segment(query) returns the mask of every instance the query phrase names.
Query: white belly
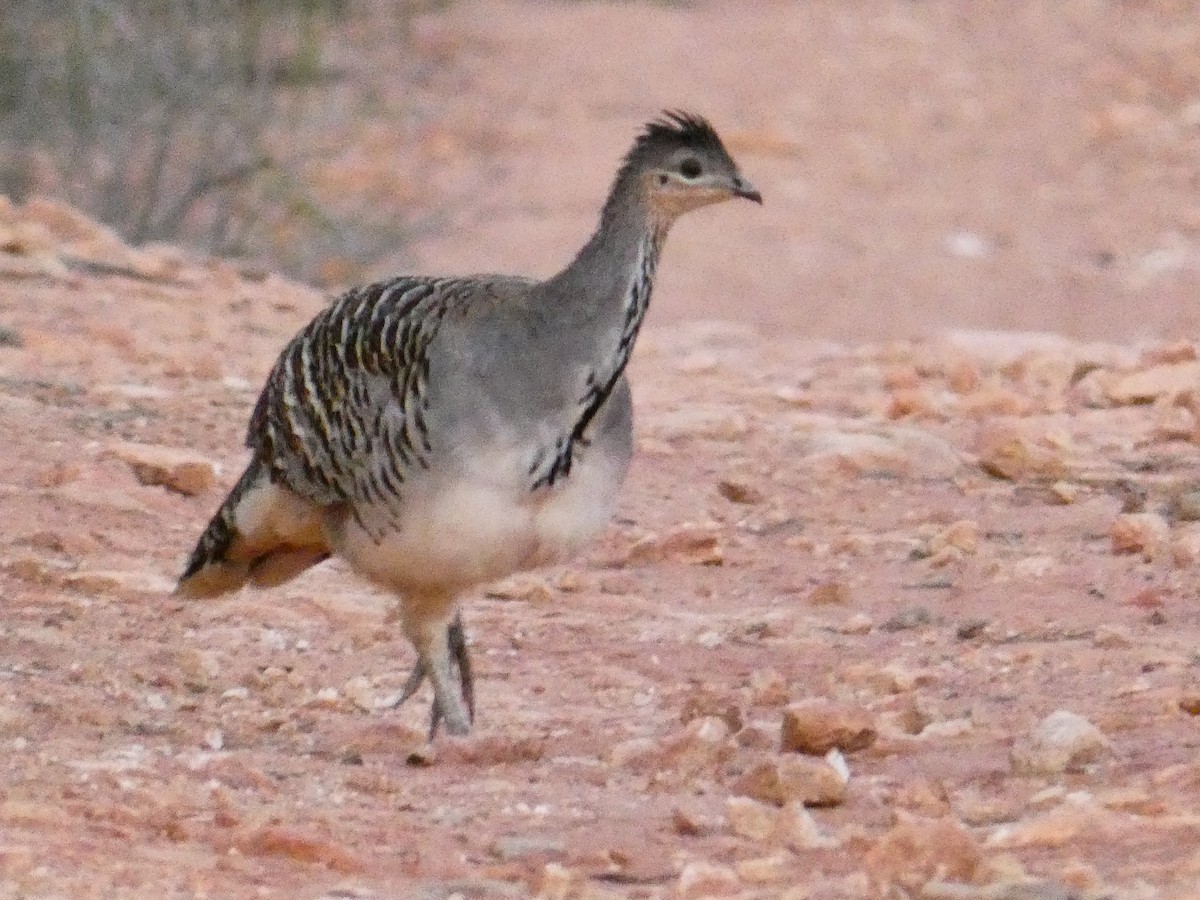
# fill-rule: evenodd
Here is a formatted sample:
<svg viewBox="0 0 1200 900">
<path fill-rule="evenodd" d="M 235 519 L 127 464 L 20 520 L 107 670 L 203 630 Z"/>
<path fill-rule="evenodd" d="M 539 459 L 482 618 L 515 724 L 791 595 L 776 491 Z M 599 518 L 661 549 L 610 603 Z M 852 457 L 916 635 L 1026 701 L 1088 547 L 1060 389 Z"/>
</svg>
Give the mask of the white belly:
<svg viewBox="0 0 1200 900">
<path fill-rule="evenodd" d="M 513 468 L 502 466 L 464 478 L 412 485 L 405 495 L 396 529 L 386 531 L 378 542 L 351 518 L 337 539 L 338 550 L 361 575 L 406 593 L 457 592 L 523 570 L 566 560 L 600 532 L 611 517 L 626 464 L 596 453 L 578 459 L 569 476 L 549 488 L 531 492 L 527 483 L 500 483 L 488 474 Z"/>
</svg>

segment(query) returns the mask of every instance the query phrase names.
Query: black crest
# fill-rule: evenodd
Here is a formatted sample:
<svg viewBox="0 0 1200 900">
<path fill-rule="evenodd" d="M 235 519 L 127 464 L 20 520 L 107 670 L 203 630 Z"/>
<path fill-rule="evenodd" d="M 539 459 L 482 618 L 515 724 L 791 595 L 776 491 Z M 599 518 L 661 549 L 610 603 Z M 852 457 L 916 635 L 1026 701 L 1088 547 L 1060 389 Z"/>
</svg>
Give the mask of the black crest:
<svg viewBox="0 0 1200 900">
<path fill-rule="evenodd" d="M 623 187 L 631 182 L 646 167 L 660 164 L 674 152 L 686 148 L 715 159 L 724 159 L 729 169 L 736 169 L 714 128 L 703 117 L 678 110 L 666 110 L 657 118 L 646 125 L 623 160 L 602 213 L 602 218 L 610 215 L 624 195 Z"/>
<path fill-rule="evenodd" d="M 686 147 L 725 153 L 724 146 L 712 125 L 701 116 L 678 110 L 666 110 L 656 119 L 647 124 L 637 139 L 629 157 L 640 156 L 651 150 L 670 150 Z"/>
</svg>

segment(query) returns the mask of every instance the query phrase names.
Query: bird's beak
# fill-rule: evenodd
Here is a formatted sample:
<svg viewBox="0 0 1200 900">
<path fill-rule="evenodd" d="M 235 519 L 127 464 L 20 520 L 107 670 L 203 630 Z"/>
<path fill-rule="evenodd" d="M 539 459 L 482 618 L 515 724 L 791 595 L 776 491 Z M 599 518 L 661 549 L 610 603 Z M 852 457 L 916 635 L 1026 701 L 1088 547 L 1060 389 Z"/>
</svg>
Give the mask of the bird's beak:
<svg viewBox="0 0 1200 900">
<path fill-rule="evenodd" d="M 761 194 L 752 184 L 742 177 L 738 176 L 733 183 L 733 192 L 735 196 L 747 199 L 761 205 L 763 202 Z"/>
</svg>

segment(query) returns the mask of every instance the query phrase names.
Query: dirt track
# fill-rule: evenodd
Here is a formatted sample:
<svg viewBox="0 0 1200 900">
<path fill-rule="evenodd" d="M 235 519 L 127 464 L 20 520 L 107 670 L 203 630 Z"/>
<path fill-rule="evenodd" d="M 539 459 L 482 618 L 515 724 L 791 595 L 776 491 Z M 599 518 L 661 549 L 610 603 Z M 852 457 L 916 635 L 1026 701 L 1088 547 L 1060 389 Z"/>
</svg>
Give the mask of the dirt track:
<svg viewBox="0 0 1200 900">
<path fill-rule="evenodd" d="M 1177 335 L 1193 318 L 1194 271 L 1185 247 L 1147 281 L 1132 280 L 1171 216 L 1186 244 L 1186 132 L 1148 169 L 1128 167 L 1119 196 L 1092 170 L 1022 205 L 1013 173 L 1052 150 L 1032 125 L 1055 116 L 1039 107 L 1018 130 L 1041 68 L 1103 68 L 1088 47 L 1153 33 L 1164 6 L 1074 4 L 1056 18 L 1026 3 L 1008 24 L 953 15 L 942 5 L 883 4 L 860 20 L 832 4 L 756 8 L 574 5 L 541 9 L 533 25 L 510 6 L 462 4 L 422 25 L 422 52 L 451 53 L 463 91 L 447 105 L 448 175 L 512 156 L 492 190 L 511 214 L 482 209 L 408 251 L 418 268 L 550 271 L 586 231 L 609 169 L 641 116 L 660 104 L 702 105 L 726 130 L 769 203 L 682 222 L 668 249 L 654 317 L 633 362 L 640 446 L 617 523 L 576 565 L 508 583 L 468 604 L 483 709 L 476 738 L 439 744 L 433 765 L 416 765 L 426 708 L 382 709 L 408 673 L 409 651 L 385 622 L 386 601 L 331 564 L 283 589 L 202 605 L 167 597 L 184 554 L 241 464 L 240 432 L 277 348 L 324 302 L 317 292 L 165 248 L 135 250 L 50 202 L 0 214 L 0 422 L 3 426 L 0 665 L 0 897 L 648 897 L 1191 897 L 1200 895 L 1200 659 L 1197 347 Z M 825 119 L 830 141 L 772 112 L 785 85 L 797 109 L 894 110 L 862 133 L 906 135 L 891 96 L 950 90 L 962 59 L 979 61 L 978 118 L 954 119 L 942 150 L 874 181 L 838 143 L 856 131 Z M 785 707 L 818 697 L 859 728 L 845 744 L 848 783 L 818 757 L 778 750 Z M 608 82 L 589 80 L 590 58 L 548 49 L 568 22 L 622 53 L 628 28 L 675 55 Z M 1020 36 L 1046 45 L 1010 95 L 1011 161 L 954 169 L 954 153 L 1009 133 L 990 112 Z M 710 76 L 688 49 L 694 41 L 736 60 L 744 45 L 761 47 L 754 79 Z M 1056 709 L 1083 716 L 1076 745 L 1031 746 L 1029 736 Z M 829 99 L 843 72 L 882 47 L 861 103 Z M 464 127 L 474 103 L 514 109 L 486 142 Z M 1115 343 L 956 328 L 978 324 L 1052 327 Z M 1066 208 L 1076 203 L 1103 210 L 1112 241 L 1102 245 Z M 1124 135 L 1102 160 L 1148 159 L 1146 145 Z M 510 65 L 534 57 L 544 69 L 540 81 Z M 1137 301 L 1139 334 L 1117 313 Z M 827 80 L 796 76 L 793 65 L 827 72 Z M 552 89 L 569 72 L 575 92 Z"/>
</svg>

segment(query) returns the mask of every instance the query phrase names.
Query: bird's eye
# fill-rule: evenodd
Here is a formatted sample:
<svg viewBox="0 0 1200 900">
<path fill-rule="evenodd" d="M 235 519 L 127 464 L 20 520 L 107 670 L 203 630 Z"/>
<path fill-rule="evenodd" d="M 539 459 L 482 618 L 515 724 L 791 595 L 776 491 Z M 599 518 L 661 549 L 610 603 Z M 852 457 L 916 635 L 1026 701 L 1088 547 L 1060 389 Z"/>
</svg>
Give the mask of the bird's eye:
<svg viewBox="0 0 1200 900">
<path fill-rule="evenodd" d="M 680 163 L 679 168 L 680 174 L 687 179 L 694 179 L 700 176 L 702 172 L 702 167 L 699 161 L 693 158 L 686 158 Z"/>
</svg>

